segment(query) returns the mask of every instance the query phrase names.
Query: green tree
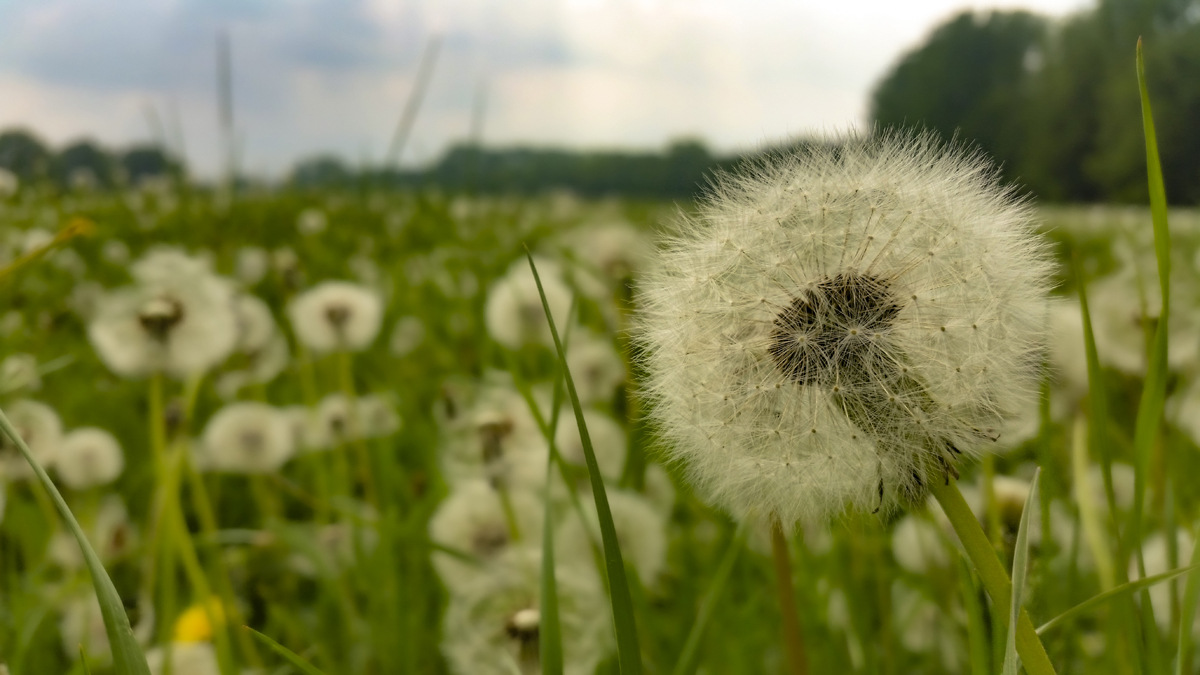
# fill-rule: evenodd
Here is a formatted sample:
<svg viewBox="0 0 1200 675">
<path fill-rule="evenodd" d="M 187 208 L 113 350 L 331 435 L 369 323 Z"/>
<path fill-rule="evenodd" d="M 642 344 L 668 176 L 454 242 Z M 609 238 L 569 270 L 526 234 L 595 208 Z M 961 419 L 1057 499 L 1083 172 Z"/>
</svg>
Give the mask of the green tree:
<svg viewBox="0 0 1200 675">
<path fill-rule="evenodd" d="M 15 129 L 0 133 L 0 166 L 14 173 L 25 183 L 46 177 L 49 167 L 50 153 L 46 146 L 31 132 L 21 129 Z"/>
<path fill-rule="evenodd" d="M 1026 11 L 985 13 L 963 12 L 938 27 L 924 44 L 904 56 L 878 86 L 872 97 L 872 119 L 879 127 L 914 127 L 935 131 L 945 138 L 954 137 L 979 147 L 1001 163 L 1007 177 L 1015 177 L 1014 168 L 1021 164 L 1022 141 L 1028 108 L 1027 73 L 1041 59 L 1041 47 L 1048 25 L 1045 19 Z"/>
</svg>

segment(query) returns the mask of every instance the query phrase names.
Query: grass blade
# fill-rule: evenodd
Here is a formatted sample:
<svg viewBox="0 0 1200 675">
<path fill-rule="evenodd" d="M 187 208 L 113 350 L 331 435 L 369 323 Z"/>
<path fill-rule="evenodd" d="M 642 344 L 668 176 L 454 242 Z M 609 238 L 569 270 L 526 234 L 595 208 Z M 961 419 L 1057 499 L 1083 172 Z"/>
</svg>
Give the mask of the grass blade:
<svg viewBox="0 0 1200 675">
<path fill-rule="evenodd" d="M 1167 581 L 1200 568 L 1200 556 L 1194 555 L 1191 565 L 1141 579 L 1128 582 L 1110 590 L 1098 594 L 1048 621 L 1036 629 L 1040 636 L 1065 622 L 1115 598 L 1149 588 L 1160 583 Z"/>
<path fill-rule="evenodd" d="M 1027 573 L 1029 548 L 1028 535 L 1030 524 L 1030 515 L 1036 502 L 1041 470 L 1039 467 L 1035 472 L 1022 513 L 1016 539 L 1012 571 L 1012 589 L 1010 605 L 1010 613 L 1003 671 L 1003 675 L 1018 675 L 1020 667 L 1016 647 L 1016 637 L 1020 616 Z"/>
<path fill-rule="evenodd" d="M 243 629 L 250 632 L 253 637 L 307 675 L 324 675 L 324 673 L 293 652 L 266 635 L 255 630 L 247 626 L 243 626 Z"/>
<path fill-rule="evenodd" d="M 1141 544 L 1141 529 L 1147 477 L 1150 471 L 1154 448 L 1163 414 L 1166 392 L 1168 345 L 1168 326 L 1170 314 L 1170 239 L 1167 218 L 1167 203 L 1150 101 L 1146 84 L 1142 44 L 1139 38 L 1136 53 L 1136 62 L 1146 148 L 1148 183 L 1162 306 L 1151 350 L 1149 366 L 1137 413 L 1134 438 L 1135 458 L 1135 495 L 1128 539 L 1136 554 L 1137 568 L 1141 577 L 1146 576 Z M 1159 641 L 1153 620 L 1151 599 L 1148 593 L 1143 593 L 1142 602 L 1143 625 L 1147 643 L 1148 665 L 1155 672 L 1161 672 Z"/>
<path fill-rule="evenodd" d="M 562 640 L 558 611 L 558 603 L 554 546 L 551 492 L 550 487 L 553 477 L 554 459 L 552 455 L 547 457 L 546 483 L 547 487 L 543 492 L 544 510 L 540 604 L 539 643 L 541 665 L 543 675 L 562 675 L 564 668 Z"/>
<path fill-rule="evenodd" d="M 710 586 L 703 600 L 672 675 L 694 675 L 698 667 L 701 642 L 716 607 L 717 602 L 731 574 L 739 553 L 745 547 L 746 529 L 743 524 L 737 530 L 720 562 Z"/>
<path fill-rule="evenodd" d="M 107 637 L 110 643 L 112 658 L 112 672 L 116 675 L 149 675 L 148 665 L 131 629 L 122 601 L 104 567 L 60 493 L 45 471 L 34 459 L 28 446 L 4 413 L 0 409 L 0 430 L 10 438 L 33 469 L 40 483 L 51 497 L 56 508 L 78 543 L 92 579 L 99 603 Z"/>
<path fill-rule="evenodd" d="M 1072 264 L 1078 290 L 1083 325 L 1088 381 L 1088 408 L 1087 447 L 1093 456 L 1101 462 L 1104 492 L 1110 513 L 1115 524 L 1117 511 L 1112 476 L 1112 450 L 1107 441 L 1109 436 L 1105 431 L 1104 426 L 1109 418 L 1107 411 L 1107 394 L 1099 361 L 1085 283 L 1077 258 L 1073 256 Z M 1097 556 L 1103 590 L 1111 589 L 1116 583 L 1115 571 L 1106 549 L 1102 558 Z M 1080 509 L 1089 509 L 1094 516 L 1095 506 L 1091 500 L 1090 493 L 1081 490 L 1079 494 Z M 1114 526 L 1113 530 L 1118 552 L 1122 551 L 1119 529 Z M 1124 568 L 1122 568 L 1120 582 L 1126 581 Z M 1086 456 L 1082 470 L 1086 474 Z"/>
<path fill-rule="evenodd" d="M 1200 575 L 1189 574 L 1186 582 L 1184 597 L 1181 607 L 1178 646 L 1176 661 L 1176 675 L 1182 675 L 1192 672 L 1193 655 L 1192 650 L 1192 630 L 1197 604 L 1200 599 Z M 1188 570 L 1194 570 L 1200 567 L 1200 546 L 1194 546 Z"/>
<path fill-rule="evenodd" d="M 618 661 L 622 675 L 640 675 L 642 669 L 639 643 L 629 587 L 603 480 L 593 448 L 575 386 L 567 364 L 565 352 L 556 327 L 531 253 L 526 248 L 526 253 L 539 293 L 560 363 L 580 435 L 591 484 L 600 526 L 618 649 Z"/>
</svg>

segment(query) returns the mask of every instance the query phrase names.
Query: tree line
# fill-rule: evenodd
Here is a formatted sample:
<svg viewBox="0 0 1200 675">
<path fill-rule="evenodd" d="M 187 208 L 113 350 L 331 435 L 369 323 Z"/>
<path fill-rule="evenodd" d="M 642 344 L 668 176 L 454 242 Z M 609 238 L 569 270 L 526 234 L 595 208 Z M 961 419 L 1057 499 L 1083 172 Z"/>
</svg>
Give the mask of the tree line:
<svg viewBox="0 0 1200 675">
<path fill-rule="evenodd" d="M 997 162 L 1006 181 L 1046 202 L 1145 202 L 1145 159 L 1133 54 L 1138 36 L 1144 37 L 1147 70 L 1169 200 L 1179 204 L 1200 204 L 1200 0 L 1101 0 L 1094 8 L 1057 20 L 1022 11 L 963 12 L 947 20 L 889 70 L 870 95 L 872 127 L 920 129 L 985 153 Z M 658 151 L 597 151 L 520 147 L 494 148 L 465 143 L 452 146 L 439 159 L 420 169 L 357 168 L 330 154 L 303 160 L 291 169 L 285 185 L 300 190 L 336 187 L 433 188 L 463 192 L 528 194 L 565 188 L 585 196 L 688 199 L 704 191 L 715 171 L 732 170 L 758 154 L 719 155 L 697 140 L 679 140 Z M 0 132 L 0 165 L 27 182 L 55 184 L 65 189 L 86 185 L 103 189 L 135 184 L 143 177 L 164 174 L 187 175 L 182 162 L 152 143 L 114 153 L 90 141 L 80 141 L 54 152 L 27 130 Z M 812 141 L 800 140 L 760 152 L 780 152 Z"/>
</svg>

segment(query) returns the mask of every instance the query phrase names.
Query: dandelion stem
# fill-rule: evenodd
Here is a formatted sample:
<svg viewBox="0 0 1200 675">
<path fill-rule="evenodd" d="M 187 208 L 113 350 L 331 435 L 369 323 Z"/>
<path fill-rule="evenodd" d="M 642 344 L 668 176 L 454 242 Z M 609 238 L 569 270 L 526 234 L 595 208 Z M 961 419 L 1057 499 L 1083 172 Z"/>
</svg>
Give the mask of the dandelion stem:
<svg viewBox="0 0 1200 675">
<path fill-rule="evenodd" d="M 792 580 L 792 569 L 788 545 L 779 519 L 773 517 L 771 527 L 772 548 L 782 619 L 783 639 L 791 675 L 806 675 L 808 671 L 804 640 L 800 625 Z"/>
<path fill-rule="evenodd" d="M 357 406 L 357 394 L 353 380 L 353 365 L 351 353 L 347 351 L 339 352 L 339 376 L 342 392 L 347 399 L 350 412 L 349 418 L 352 439 L 351 443 L 354 448 L 358 465 L 358 479 L 362 482 L 365 500 L 373 506 L 378 507 L 379 503 L 368 449 L 364 440 L 365 428 Z"/>
<path fill-rule="evenodd" d="M 1009 621 L 1008 610 L 1011 601 L 1012 583 L 1004 569 L 994 548 L 960 492 L 955 481 L 947 480 L 944 484 L 940 481 L 931 481 L 931 491 L 947 516 L 990 597 L 994 606 L 993 618 L 1007 627 Z M 1026 610 L 1021 609 L 1016 637 L 1016 646 L 1022 664 L 1029 675 L 1054 675 L 1054 668 Z"/>
</svg>

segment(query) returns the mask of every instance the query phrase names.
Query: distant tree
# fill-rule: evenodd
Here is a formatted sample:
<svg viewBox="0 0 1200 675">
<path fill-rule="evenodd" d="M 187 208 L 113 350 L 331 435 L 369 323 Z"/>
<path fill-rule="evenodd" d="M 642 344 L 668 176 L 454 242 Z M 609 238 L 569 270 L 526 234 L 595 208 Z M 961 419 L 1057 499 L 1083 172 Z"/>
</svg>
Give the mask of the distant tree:
<svg viewBox="0 0 1200 675">
<path fill-rule="evenodd" d="M 15 129 L 0 133 L 0 166 L 14 173 L 24 182 L 44 178 L 49 170 L 50 153 L 46 146 L 31 132 L 21 129 Z"/>
<path fill-rule="evenodd" d="M 156 145 L 146 145 L 132 147 L 122 155 L 120 162 L 126 178 L 130 185 L 136 185 L 145 178 L 171 175 L 175 168 L 171 160 L 163 150 Z"/>
<path fill-rule="evenodd" d="M 89 140 L 80 140 L 61 150 L 53 159 L 53 175 L 56 182 L 64 188 L 78 187 L 87 181 L 92 181 L 94 187 L 105 189 L 113 187 L 116 161 L 104 148 Z"/>
<path fill-rule="evenodd" d="M 293 169 L 288 180 L 293 186 L 302 188 L 315 187 L 343 187 L 351 183 L 354 179 L 354 174 L 341 159 L 330 155 L 324 155 L 300 161 Z"/>
<path fill-rule="evenodd" d="M 904 56 L 880 83 L 872 95 L 871 117 L 879 127 L 912 127 L 933 130 L 945 138 L 956 136 L 965 143 L 977 145 L 1002 164 L 1006 175 L 1012 179 L 1014 168 L 1020 164 L 1023 130 L 1030 104 L 1025 84 L 1028 70 L 1037 66 L 1048 24 L 1044 18 L 1023 11 L 986 13 L 964 12 L 936 28 L 924 44 Z"/>
</svg>

